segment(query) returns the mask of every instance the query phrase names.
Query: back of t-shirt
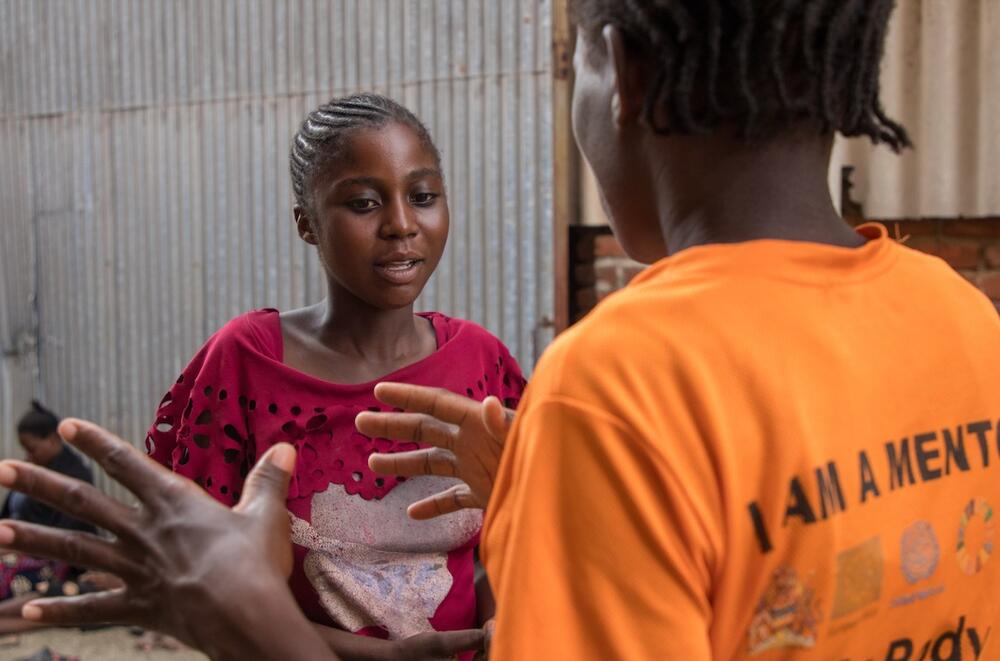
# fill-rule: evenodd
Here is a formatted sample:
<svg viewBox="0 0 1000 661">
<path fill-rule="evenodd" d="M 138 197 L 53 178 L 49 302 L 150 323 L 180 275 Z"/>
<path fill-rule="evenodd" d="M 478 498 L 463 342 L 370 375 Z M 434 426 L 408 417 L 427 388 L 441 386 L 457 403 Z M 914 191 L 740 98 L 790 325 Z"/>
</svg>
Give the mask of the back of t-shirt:
<svg viewBox="0 0 1000 661">
<path fill-rule="evenodd" d="M 983 659 L 1000 657 L 1000 600 L 993 595 L 1000 581 L 995 510 L 1000 502 L 1000 320 L 991 304 L 942 262 L 895 244 L 878 226 L 867 227 L 868 245 L 853 250 L 805 243 L 765 241 L 691 248 L 655 265 L 559 340 L 536 371 L 508 446 L 488 513 L 484 555 L 500 606 L 494 651 L 498 658 L 644 659 L 649 658 Z"/>
</svg>

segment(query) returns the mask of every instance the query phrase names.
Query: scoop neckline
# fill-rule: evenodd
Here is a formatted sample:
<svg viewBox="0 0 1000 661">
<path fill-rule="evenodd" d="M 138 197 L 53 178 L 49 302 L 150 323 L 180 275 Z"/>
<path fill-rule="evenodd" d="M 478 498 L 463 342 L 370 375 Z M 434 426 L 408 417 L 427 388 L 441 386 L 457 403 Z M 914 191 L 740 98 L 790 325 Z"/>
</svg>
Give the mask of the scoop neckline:
<svg viewBox="0 0 1000 661">
<path fill-rule="evenodd" d="M 354 384 L 329 381 L 309 374 L 288 365 L 284 361 L 284 339 L 281 326 L 280 311 L 273 307 L 263 310 L 273 316 L 268 329 L 272 336 L 274 351 L 268 358 L 287 372 L 302 380 L 308 381 L 323 387 L 344 390 L 373 390 L 376 385 L 383 382 L 403 380 L 401 376 L 422 366 L 426 363 L 438 357 L 451 342 L 451 338 L 446 335 L 444 324 L 448 321 L 444 314 L 436 312 L 419 312 L 414 315 L 428 320 L 434 330 L 438 347 L 432 353 L 417 361 L 404 366 L 370 381 Z"/>
</svg>

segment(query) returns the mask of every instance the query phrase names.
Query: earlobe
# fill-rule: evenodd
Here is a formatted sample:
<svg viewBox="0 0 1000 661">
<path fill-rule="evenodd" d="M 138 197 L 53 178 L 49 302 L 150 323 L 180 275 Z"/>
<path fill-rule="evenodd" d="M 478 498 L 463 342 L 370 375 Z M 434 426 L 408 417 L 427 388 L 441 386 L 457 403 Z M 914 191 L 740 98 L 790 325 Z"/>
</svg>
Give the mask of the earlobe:
<svg viewBox="0 0 1000 661">
<path fill-rule="evenodd" d="M 298 233 L 301 239 L 307 243 L 313 245 L 317 244 L 318 240 L 315 234 L 311 220 L 305 210 L 297 204 L 293 209 L 293 217 L 297 227 Z"/>
</svg>

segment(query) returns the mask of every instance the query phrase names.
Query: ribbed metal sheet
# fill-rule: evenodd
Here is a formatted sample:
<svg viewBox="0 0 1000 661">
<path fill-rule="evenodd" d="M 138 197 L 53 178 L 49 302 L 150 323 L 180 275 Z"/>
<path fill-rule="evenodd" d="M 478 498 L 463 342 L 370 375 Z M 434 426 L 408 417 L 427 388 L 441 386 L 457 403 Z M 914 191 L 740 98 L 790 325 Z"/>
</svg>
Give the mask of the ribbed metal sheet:
<svg viewBox="0 0 1000 661">
<path fill-rule="evenodd" d="M 951 3 L 940 0 L 907 0 L 898 2 L 888 36 L 882 70 L 882 94 L 887 112 L 906 126 L 917 148 L 898 155 L 883 147 L 873 147 L 866 139 L 837 140 L 830 180 L 834 199 L 840 201 L 840 169 L 844 164 L 854 166 L 852 196 L 862 204 L 866 217 L 883 219 L 932 217 L 989 216 L 1000 214 L 1000 188 L 997 184 L 997 166 L 1000 161 L 1000 116 L 996 112 L 1000 99 L 1000 5 L 997 0 L 963 0 Z"/>
<path fill-rule="evenodd" d="M 329 97 L 372 88 L 400 99 L 427 123 L 444 158 L 453 225 L 447 253 L 419 305 L 480 322 L 500 336 L 527 368 L 541 349 L 540 321 L 553 315 L 552 230 L 551 0 L 175 0 L 155 2 L 124 0 L 0 0 L 0 220 L 3 230 L 0 299 L 0 340 L 5 353 L 14 350 L 20 337 L 38 337 L 38 375 L 30 387 L 62 414 L 94 418 L 139 443 L 163 391 L 206 337 L 231 317 L 254 307 L 292 308 L 319 300 L 325 293 L 319 263 L 294 232 L 287 168 L 288 142 L 305 113 Z M 6 425 L 30 396 L 18 376 L 19 389 L 0 396 L 0 419 Z M 12 450 L 4 427 L 4 456 Z"/>
</svg>

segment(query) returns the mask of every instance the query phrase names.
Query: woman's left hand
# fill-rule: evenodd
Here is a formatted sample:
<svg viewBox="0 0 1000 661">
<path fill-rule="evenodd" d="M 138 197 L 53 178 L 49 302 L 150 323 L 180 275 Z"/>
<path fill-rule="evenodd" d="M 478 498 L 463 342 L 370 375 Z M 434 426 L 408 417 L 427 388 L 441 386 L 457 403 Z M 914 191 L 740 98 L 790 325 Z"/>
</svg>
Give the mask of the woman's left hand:
<svg viewBox="0 0 1000 661">
<path fill-rule="evenodd" d="M 384 403 L 399 408 L 402 412 L 361 412 L 356 419 L 357 430 L 368 436 L 415 442 L 435 446 L 430 448 L 389 454 L 374 453 L 369 457 L 369 466 L 376 473 L 401 476 L 434 475 L 459 478 L 463 483 L 410 505 L 408 512 L 414 519 L 427 519 L 466 508 L 484 509 L 491 493 L 508 431 L 513 423 L 515 411 L 504 408 L 496 397 L 489 397 L 481 402 L 442 389 L 399 383 L 379 383 L 375 389 L 375 396 Z"/>
</svg>

